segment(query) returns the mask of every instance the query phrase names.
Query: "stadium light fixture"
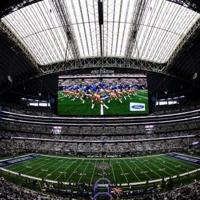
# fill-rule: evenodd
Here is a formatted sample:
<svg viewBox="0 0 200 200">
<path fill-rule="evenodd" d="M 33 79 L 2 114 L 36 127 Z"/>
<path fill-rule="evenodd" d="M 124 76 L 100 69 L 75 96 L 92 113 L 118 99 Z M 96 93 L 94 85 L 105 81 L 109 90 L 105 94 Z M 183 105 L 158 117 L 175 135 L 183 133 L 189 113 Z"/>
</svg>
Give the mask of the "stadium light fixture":
<svg viewBox="0 0 200 200">
<path fill-rule="evenodd" d="M 58 126 L 54 126 L 52 129 L 52 133 L 56 135 L 62 134 L 61 133 L 62 131 L 62 127 Z"/>
<path fill-rule="evenodd" d="M 152 134 L 155 128 L 155 126 L 153 125 L 145 125 L 145 129 L 147 134 Z"/>
<path fill-rule="evenodd" d="M 13 79 L 12 79 L 11 75 L 8 75 L 7 77 L 9 82 L 12 83 L 13 83 Z"/>
<path fill-rule="evenodd" d="M 192 79 L 194 80 L 197 79 L 198 75 L 198 73 L 196 71 L 193 75 Z"/>
</svg>

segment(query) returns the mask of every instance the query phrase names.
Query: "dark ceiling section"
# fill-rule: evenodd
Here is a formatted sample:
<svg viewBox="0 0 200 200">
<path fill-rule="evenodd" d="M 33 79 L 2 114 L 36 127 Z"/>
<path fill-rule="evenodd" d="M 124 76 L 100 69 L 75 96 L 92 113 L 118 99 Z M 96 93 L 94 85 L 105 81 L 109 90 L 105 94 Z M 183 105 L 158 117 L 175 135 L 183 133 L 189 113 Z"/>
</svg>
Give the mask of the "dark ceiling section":
<svg viewBox="0 0 200 200">
<path fill-rule="evenodd" d="M 193 37 L 189 38 L 189 40 L 185 43 L 183 47 L 178 53 L 169 67 L 168 73 L 174 74 L 180 77 L 184 78 L 189 81 L 191 81 L 197 84 L 200 84 L 200 29 L 199 27 L 196 31 L 196 32 Z M 197 73 L 197 76 L 195 80 L 192 78 L 195 78 L 195 73 Z"/>
<path fill-rule="evenodd" d="M 58 81 L 57 76 L 59 75 L 55 74 L 50 74 L 39 78 L 33 79 L 29 81 L 24 84 L 17 86 L 19 87 L 13 88 L 10 92 L 10 93 L 17 94 L 20 96 L 26 96 L 35 97 L 43 99 L 47 99 L 50 96 L 56 96 L 57 94 Z"/>
<path fill-rule="evenodd" d="M 25 102 L 23 102 L 20 100 L 24 97 L 29 99 L 33 99 L 48 100 L 52 98 L 56 99 L 58 83 L 57 82 L 57 74 L 52 74 L 50 75 L 44 76 L 41 78 L 34 79 L 29 81 L 24 84 L 18 86 L 6 92 L 2 95 L 0 95 L 0 103 L 3 105 L 8 105 L 10 104 L 19 106 L 20 105 L 24 105 Z"/>
<path fill-rule="evenodd" d="M 158 99 L 164 98 L 180 96 L 184 95 L 185 96 L 189 99 L 199 98 L 200 96 L 200 94 L 197 94 L 197 92 L 199 88 L 195 87 L 195 85 L 187 82 L 187 81 L 180 80 L 174 77 L 164 75 L 152 72 L 148 72 L 147 77 L 148 75 L 148 89 L 150 93 L 151 94 L 156 95 Z"/>
<path fill-rule="evenodd" d="M 11 86 L 11 85 L 26 79 L 37 73 L 31 62 L 28 59 L 20 48 L 16 46 L 14 42 L 9 39 L 6 34 L 0 31 L 0 91 L 5 88 Z"/>
<path fill-rule="evenodd" d="M 200 85 L 200 26 L 195 32 L 187 41 L 179 51 L 175 57 L 172 62 L 168 67 L 168 73 L 169 73 L 182 78 L 186 80 L 192 84 L 193 85 Z M 200 13 L 200 1 L 198 0 L 167 0 L 173 2 L 186 7 L 195 11 L 196 12 Z"/>
<path fill-rule="evenodd" d="M 0 17 L 2 17 L 12 12 L 14 12 L 12 11 L 17 9 L 15 8 L 19 9 L 21 8 L 29 5 L 36 2 L 40 1 L 42 0 L 1 0 L 0 3 Z"/>
<path fill-rule="evenodd" d="M 200 14 L 200 1 L 198 0 L 166 0 L 172 2 L 173 2 L 188 8 L 196 12 L 199 12 Z"/>
</svg>

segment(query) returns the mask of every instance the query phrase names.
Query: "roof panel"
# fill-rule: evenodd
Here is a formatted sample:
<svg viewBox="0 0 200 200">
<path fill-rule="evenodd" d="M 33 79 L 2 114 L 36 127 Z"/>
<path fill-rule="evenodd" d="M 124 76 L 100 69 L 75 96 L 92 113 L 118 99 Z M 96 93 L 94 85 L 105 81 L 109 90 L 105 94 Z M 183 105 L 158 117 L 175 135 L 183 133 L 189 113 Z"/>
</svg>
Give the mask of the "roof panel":
<svg viewBox="0 0 200 200">
<path fill-rule="evenodd" d="M 184 7 L 165 0 L 103 0 L 104 13 L 103 36 L 103 56 L 109 56 L 125 57 L 127 44 L 132 43 L 131 48 L 131 58 L 146 60 L 154 62 L 163 63 L 167 61 L 183 38 L 199 17 L 199 14 Z M 27 48 L 40 65 L 44 65 L 62 61 L 74 58 L 72 55 L 72 34 L 76 41 L 80 57 L 89 57 L 100 56 L 100 38 L 98 18 L 98 0 L 58 0 L 56 5 L 53 0 L 44 0 L 30 5 L 5 16 L 2 20 Z M 137 17 L 136 13 L 143 13 L 139 22 L 137 30 L 134 29 Z M 64 17 L 68 19 L 67 23 L 61 19 L 60 10 L 64 10 Z M 145 11 L 137 10 L 138 6 L 141 2 L 146 3 L 142 8 Z M 70 35 L 66 30 L 66 26 L 70 32 Z M 131 38 L 136 36 L 136 39 Z"/>
</svg>

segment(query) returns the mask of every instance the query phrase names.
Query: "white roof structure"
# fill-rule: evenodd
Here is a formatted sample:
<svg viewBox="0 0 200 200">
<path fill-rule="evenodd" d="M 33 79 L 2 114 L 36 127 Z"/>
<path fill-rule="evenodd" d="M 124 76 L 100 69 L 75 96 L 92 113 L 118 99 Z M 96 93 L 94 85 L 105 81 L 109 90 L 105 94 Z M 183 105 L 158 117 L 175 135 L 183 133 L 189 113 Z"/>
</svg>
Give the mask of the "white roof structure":
<svg viewBox="0 0 200 200">
<path fill-rule="evenodd" d="M 145 60 L 158 63 L 165 63 L 173 53 L 177 46 L 194 24 L 200 18 L 199 14 L 187 8 L 165 0 L 101 0 L 103 3 L 103 12 L 102 39 L 102 50 L 103 54 L 101 56 L 100 41 L 100 29 L 98 11 L 98 0 L 43 0 L 20 9 L 0 19 L 17 37 L 32 55 L 38 64 L 45 65 L 59 62 L 71 59 L 102 56 L 107 57 L 127 57 L 135 59 Z"/>
</svg>

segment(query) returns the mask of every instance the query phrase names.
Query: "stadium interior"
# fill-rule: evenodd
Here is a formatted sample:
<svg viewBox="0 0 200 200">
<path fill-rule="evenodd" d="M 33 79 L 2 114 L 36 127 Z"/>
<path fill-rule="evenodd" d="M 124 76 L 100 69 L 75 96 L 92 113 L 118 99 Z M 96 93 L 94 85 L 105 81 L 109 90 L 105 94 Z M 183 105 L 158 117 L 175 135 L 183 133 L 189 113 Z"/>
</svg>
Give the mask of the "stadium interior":
<svg viewBox="0 0 200 200">
<path fill-rule="evenodd" d="M 0 199 L 5 200 L 92 200 L 103 199 L 158 200 L 200 200 L 200 0 L 0 0 L 0 6 L 0 194 Z"/>
</svg>

